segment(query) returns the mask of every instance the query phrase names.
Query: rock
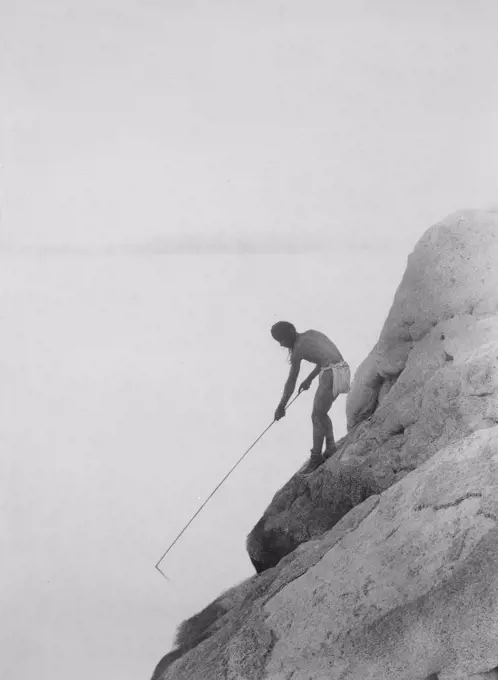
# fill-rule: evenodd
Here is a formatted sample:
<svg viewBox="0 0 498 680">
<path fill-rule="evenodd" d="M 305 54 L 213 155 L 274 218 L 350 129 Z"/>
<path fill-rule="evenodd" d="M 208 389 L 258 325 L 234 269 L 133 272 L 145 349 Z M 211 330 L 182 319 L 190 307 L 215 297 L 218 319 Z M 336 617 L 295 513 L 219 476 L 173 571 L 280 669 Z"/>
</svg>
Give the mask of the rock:
<svg viewBox="0 0 498 680">
<path fill-rule="evenodd" d="M 376 345 L 357 371 L 347 401 L 348 424 L 350 428 L 375 411 L 380 398 L 385 397 L 405 367 L 412 348 L 447 320 L 458 318 L 464 328 L 469 316 L 477 319 L 496 314 L 498 297 L 496 266 L 498 249 L 497 212 L 465 211 L 451 216 L 426 232 L 408 259 L 408 265 L 388 316 Z M 452 323 L 453 335 L 459 328 Z M 387 390 L 380 394 L 387 381 Z M 442 327 L 440 335 L 445 335 Z"/>
<path fill-rule="evenodd" d="M 242 585 L 246 597 L 227 614 L 217 631 L 168 667 L 160 680 L 184 679 L 195 680 L 288 680 L 302 678 L 309 680 L 358 680 L 366 678 L 389 680 L 495 677 L 498 657 L 498 426 L 480 431 L 446 447 L 383 494 L 374 496 L 355 508 L 320 539 L 303 544 L 276 567 Z M 247 597 L 249 584 L 255 595 Z"/>
<path fill-rule="evenodd" d="M 248 553 L 260 573 L 227 592 L 179 628 L 177 647 L 157 667 L 154 680 L 357 680 L 367 678 L 387 680 L 460 680 L 498 677 L 498 254 L 498 213 L 467 211 L 451 217 L 426 232 L 412 254 L 378 342 L 357 371 L 347 403 L 349 430 L 335 455 L 309 476 L 297 474 L 278 492 L 247 540 Z"/>
<path fill-rule="evenodd" d="M 383 479 L 366 465 L 360 467 L 356 464 L 343 463 L 335 457 L 311 474 L 305 475 L 297 474 L 278 492 L 265 513 L 248 537 L 246 546 L 257 572 L 276 566 L 283 557 L 291 552 L 300 544 L 322 534 L 333 526 L 354 507 L 372 495 L 379 493 L 393 481 L 393 474 Z"/>
<path fill-rule="evenodd" d="M 319 536 L 334 525 L 346 512 L 372 494 L 380 493 L 426 460 L 447 443 L 483 427 L 493 426 L 498 420 L 497 384 L 498 328 L 498 218 L 497 212 L 466 211 L 448 218 L 425 233 L 408 259 L 408 265 L 377 343 L 356 373 L 347 401 L 348 435 L 339 444 L 339 452 L 307 478 L 297 474 L 278 492 L 248 537 L 247 550 L 258 571 L 271 567 L 303 541 Z"/>
<path fill-rule="evenodd" d="M 219 654 L 221 647 L 226 647 L 231 639 L 235 640 L 237 636 L 244 636 L 248 631 L 244 627 L 258 611 L 258 607 L 263 605 L 289 583 L 299 578 L 325 554 L 330 547 L 340 540 L 343 535 L 357 526 L 372 510 L 378 502 L 378 497 L 371 497 L 368 501 L 358 506 L 351 512 L 327 535 L 327 540 L 320 542 L 312 541 L 302 545 L 291 555 L 283 559 L 276 569 L 270 569 L 234 588 L 206 608 L 217 607 L 223 598 L 227 609 L 217 609 L 219 617 L 208 630 L 201 626 L 197 629 L 197 640 L 191 634 L 188 653 L 183 649 L 175 650 L 183 654 L 178 663 L 169 668 L 174 660 L 167 654 L 165 664 L 159 663 L 158 668 L 163 672 L 154 675 L 154 680 L 163 680 L 173 678 L 196 678 L 201 671 L 199 664 L 205 668 L 209 663 L 212 674 L 204 675 L 204 680 L 223 678 L 227 668 L 227 654 Z M 187 623 L 191 632 L 200 620 L 198 615 L 181 625 L 177 639 L 177 644 L 182 644 L 181 631 Z M 257 624 L 261 637 L 267 640 L 266 657 L 275 640 L 262 633 L 262 622 L 260 617 Z"/>
<path fill-rule="evenodd" d="M 425 464 L 382 494 L 379 503 L 354 531 L 350 532 L 297 582 L 290 583 L 265 605 L 266 623 L 277 639 L 265 668 L 268 678 L 306 677 L 310 680 L 321 678 L 392 678 L 465 677 L 492 670 L 498 665 L 498 501 L 498 426 L 477 433 L 445 448 Z"/>
</svg>

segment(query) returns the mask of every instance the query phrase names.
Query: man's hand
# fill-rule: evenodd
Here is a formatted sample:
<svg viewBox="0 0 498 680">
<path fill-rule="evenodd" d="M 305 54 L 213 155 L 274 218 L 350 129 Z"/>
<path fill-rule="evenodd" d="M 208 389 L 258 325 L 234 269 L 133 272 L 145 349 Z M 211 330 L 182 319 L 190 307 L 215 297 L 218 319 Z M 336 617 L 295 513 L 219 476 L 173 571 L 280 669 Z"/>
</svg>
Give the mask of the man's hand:
<svg viewBox="0 0 498 680">
<path fill-rule="evenodd" d="M 302 391 L 307 390 L 309 389 L 311 385 L 311 382 L 308 378 L 302 382 L 300 386 L 298 391 L 299 393 Z"/>
<path fill-rule="evenodd" d="M 281 405 L 279 405 L 276 410 L 274 416 L 275 421 L 277 421 L 284 417 L 285 415 L 285 407 L 284 407 Z"/>
</svg>

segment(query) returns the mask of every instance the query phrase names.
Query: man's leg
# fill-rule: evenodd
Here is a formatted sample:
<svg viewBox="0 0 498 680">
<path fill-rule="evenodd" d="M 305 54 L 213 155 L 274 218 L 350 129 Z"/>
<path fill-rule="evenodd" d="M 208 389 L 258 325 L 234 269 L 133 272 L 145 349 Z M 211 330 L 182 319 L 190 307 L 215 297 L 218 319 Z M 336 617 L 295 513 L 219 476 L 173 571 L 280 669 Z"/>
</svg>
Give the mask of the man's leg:
<svg viewBox="0 0 498 680">
<path fill-rule="evenodd" d="M 322 418 L 321 414 L 313 410 L 312 414 L 313 434 L 313 445 L 311 451 L 312 456 L 320 456 L 322 451 L 323 443 L 325 438 L 326 432 Z"/>
<path fill-rule="evenodd" d="M 325 448 L 323 454 L 326 459 L 332 456 L 337 450 L 334 438 L 332 421 L 328 413 L 325 418 L 326 422 Z"/>
<path fill-rule="evenodd" d="M 321 454 L 324 440 L 326 441 L 326 450 L 335 447 L 332 424 L 331 420 L 328 413 L 334 400 L 333 395 L 333 380 L 332 371 L 325 371 L 320 378 L 318 387 L 315 395 L 312 414 L 313 432 L 313 444 L 312 455 Z"/>
</svg>

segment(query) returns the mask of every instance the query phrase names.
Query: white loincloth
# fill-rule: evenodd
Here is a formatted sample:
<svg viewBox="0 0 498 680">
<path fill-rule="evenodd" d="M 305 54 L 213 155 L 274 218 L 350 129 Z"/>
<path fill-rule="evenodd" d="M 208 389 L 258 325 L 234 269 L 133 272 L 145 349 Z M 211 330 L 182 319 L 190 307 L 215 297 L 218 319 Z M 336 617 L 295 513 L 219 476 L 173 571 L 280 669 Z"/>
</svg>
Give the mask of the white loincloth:
<svg viewBox="0 0 498 680">
<path fill-rule="evenodd" d="M 350 373 L 350 367 L 346 361 L 342 361 L 337 363 L 331 363 L 328 365 L 321 368 L 320 377 L 325 371 L 332 370 L 333 376 L 333 395 L 334 399 L 340 394 L 345 394 L 349 392 L 350 388 L 350 382 L 351 378 Z"/>
</svg>

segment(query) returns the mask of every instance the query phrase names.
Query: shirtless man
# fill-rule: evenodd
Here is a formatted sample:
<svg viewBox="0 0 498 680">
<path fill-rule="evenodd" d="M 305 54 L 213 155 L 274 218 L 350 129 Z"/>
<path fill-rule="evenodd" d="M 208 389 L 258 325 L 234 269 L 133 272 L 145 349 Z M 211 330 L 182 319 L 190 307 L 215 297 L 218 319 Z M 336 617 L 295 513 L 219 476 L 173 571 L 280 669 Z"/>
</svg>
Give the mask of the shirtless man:
<svg viewBox="0 0 498 680">
<path fill-rule="evenodd" d="M 281 321 L 271 327 L 272 337 L 282 346 L 289 350 L 291 369 L 285 385 L 283 394 L 274 416 L 277 421 L 285 416 L 285 408 L 294 391 L 302 359 L 317 365 L 299 387 L 299 392 L 309 389 L 313 380 L 319 375 L 319 384 L 315 395 L 312 414 L 313 432 L 313 446 L 308 467 L 311 472 L 336 451 L 332 423 L 328 414 L 333 402 L 339 394 L 348 392 L 350 388 L 350 369 L 335 344 L 323 333 L 311 329 L 299 334 L 292 323 Z M 325 439 L 325 450 L 322 456 L 322 447 Z"/>
</svg>

